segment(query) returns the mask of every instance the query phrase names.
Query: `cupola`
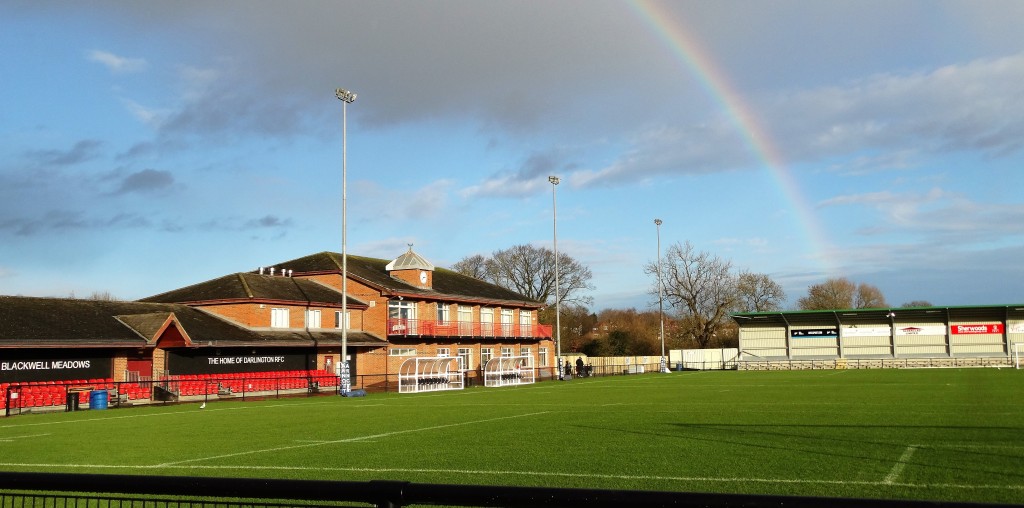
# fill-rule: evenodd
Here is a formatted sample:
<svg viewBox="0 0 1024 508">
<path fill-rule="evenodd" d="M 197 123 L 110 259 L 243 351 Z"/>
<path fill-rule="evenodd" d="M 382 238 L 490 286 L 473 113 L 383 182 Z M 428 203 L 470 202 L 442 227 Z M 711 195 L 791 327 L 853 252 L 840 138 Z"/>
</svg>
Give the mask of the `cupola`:
<svg viewBox="0 0 1024 508">
<path fill-rule="evenodd" d="M 412 249 L 412 244 L 409 244 L 409 248 L 407 252 L 387 264 L 385 268 L 390 276 L 420 288 L 431 288 L 434 265 L 421 256 L 415 253 Z"/>
</svg>

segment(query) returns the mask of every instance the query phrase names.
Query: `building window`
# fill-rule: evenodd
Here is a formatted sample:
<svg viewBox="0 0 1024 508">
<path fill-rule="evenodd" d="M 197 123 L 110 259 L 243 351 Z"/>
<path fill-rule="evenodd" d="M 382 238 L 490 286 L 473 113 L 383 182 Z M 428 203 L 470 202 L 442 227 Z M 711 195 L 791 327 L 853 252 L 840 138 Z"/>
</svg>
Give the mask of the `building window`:
<svg viewBox="0 0 1024 508">
<path fill-rule="evenodd" d="M 485 337 L 494 337 L 494 317 L 492 308 L 481 308 L 480 314 L 481 328 L 481 335 Z"/>
<path fill-rule="evenodd" d="M 546 367 L 549 365 L 548 360 L 548 349 L 545 347 L 540 347 L 538 350 L 538 357 L 539 363 L 541 367 Z"/>
<path fill-rule="evenodd" d="M 512 357 L 513 355 L 513 348 L 511 347 L 502 347 L 501 350 L 501 356 L 504 357 Z"/>
<path fill-rule="evenodd" d="M 530 347 L 522 346 L 520 349 L 520 356 L 527 357 L 528 361 L 527 366 L 533 367 L 534 363 L 534 359 L 532 355 L 532 351 Z"/>
<path fill-rule="evenodd" d="M 501 336 L 505 337 L 509 337 L 513 336 L 512 324 L 513 322 L 513 309 L 502 309 L 501 314 Z"/>
<path fill-rule="evenodd" d="M 290 316 L 289 309 L 285 308 L 271 308 L 271 327 L 276 328 L 290 328 Z"/>
<path fill-rule="evenodd" d="M 416 356 L 418 351 L 414 348 L 393 348 L 389 350 L 389 356 Z"/>
<path fill-rule="evenodd" d="M 450 306 L 446 304 L 442 304 L 438 303 L 437 306 L 437 324 L 442 325 L 448 325 L 450 318 Z"/>
<path fill-rule="evenodd" d="M 306 328 L 321 328 L 321 310 L 306 309 Z"/>
<path fill-rule="evenodd" d="M 335 318 L 336 328 L 341 329 L 343 324 L 342 315 L 342 311 L 335 311 Z M 351 329 L 351 311 L 346 311 L 346 319 L 344 319 L 344 324 L 347 329 Z"/>
<path fill-rule="evenodd" d="M 459 358 L 459 370 L 467 370 L 472 368 L 472 349 L 468 348 L 458 348 Z"/>
<path fill-rule="evenodd" d="M 436 352 L 437 357 L 449 357 L 450 355 L 450 348 L 437 348 L 437 354 Z"/>
<path fill-rule="evenodd" d="M 481 348 L 481 368 L 485 367 L 488 361 L 492 359 L 493 355 L 493 348 Z"/>
<path fill-rule="evenodd" d="M 388 302 L 388 332 L 394 334 L 418 334 L 418 326 L 416 308 L 416 303 L 399 300 L 392 300 Z"/>
<path fill-rule="evenodd" d="M 520 310 L 520 332 L 519 336 L 524 337 L 533 337 L 532 315 L 532 311 L 524 310 Z"/>
<path fill-rule="evenodd" d="M 471 307 L 464 305 L 458 305 L 458 319 L 459 335 L 464 336 L 470 336 L 473 334 L 472 311 Z"/>
</svg>

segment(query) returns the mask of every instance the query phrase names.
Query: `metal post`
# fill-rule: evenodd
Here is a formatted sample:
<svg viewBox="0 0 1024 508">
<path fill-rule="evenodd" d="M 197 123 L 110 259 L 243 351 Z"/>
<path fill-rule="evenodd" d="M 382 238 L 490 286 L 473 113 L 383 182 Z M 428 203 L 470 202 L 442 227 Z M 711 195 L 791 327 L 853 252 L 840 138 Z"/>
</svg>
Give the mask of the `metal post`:
<svg viewBox="0 0 1024 508">
<path fill-rule="evenodd" d="M 660 371 L 664 373 L 670 372 L 667 362 L 665 347 L 664 318 L 663 307 L 663 285 L 661 269 L 662 261 L 661 261 L 660 238 L 660 225 L 663 223 L 661 219 L 655 218 L 654 222 L 656 226 L 657 234 L 657 271 L 658 285 L 659 307 L 660 336 L 661 348 L 661 358 Z"/>
<path fill-rule="evenodd" d="M 342 200 L 343 209 L 342 240 L 342 294 L 343 298 L 342 305 L 341 325 L 342 331 L 340 373 L 340 384 L 339 389 L 342 395 L 346 395 L 350 391 L 351 385 L 347 347 L 347 330 L 348 326 L 347 311 L 347 187 L 347 106 L 357 98 L 355 93 L 338 87 L 336 91 L 337 98 L 343 102 L 343 177 Z"/>
<path fill-rule="evenodd" d="M 553 243 L 554 259 L 555 281 L 555 294 L 556 316 L 555 332 L 556 336 L 556 358 L 558 358 L 558 379 L 563 380 L 564 367 L 560 347 L 560 306 L 559 283 L 559 272 L 557 242 L 557 208 L 556 189 L 561 180 L 556 176 L 549 176 L 548 179 L 552 185 L 553 207 Z"/>
</svg>

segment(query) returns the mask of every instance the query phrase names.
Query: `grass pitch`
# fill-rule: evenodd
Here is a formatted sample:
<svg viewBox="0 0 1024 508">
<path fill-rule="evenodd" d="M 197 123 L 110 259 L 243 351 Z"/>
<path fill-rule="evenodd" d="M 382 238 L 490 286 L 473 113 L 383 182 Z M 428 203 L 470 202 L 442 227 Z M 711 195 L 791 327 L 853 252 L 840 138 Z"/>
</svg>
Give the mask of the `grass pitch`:
<svg viewBox="0 0 1024 508">
<path fill-rule="evenodd" d="M 1024 503 L 1024 371 L 985 369 L 768 372 L 682 372 L 540 383 L 523 387 L 483 388 L 423 394 L 377 394 L 349 400 L 334 396 L 239 402 L 210 402 L 204 410 L 196 404 L 19 416 L 0 420 L 0 470 L 352 480 L 391 479 L 417 482 L 515 485 L 974 501 Z"/>
</svg>

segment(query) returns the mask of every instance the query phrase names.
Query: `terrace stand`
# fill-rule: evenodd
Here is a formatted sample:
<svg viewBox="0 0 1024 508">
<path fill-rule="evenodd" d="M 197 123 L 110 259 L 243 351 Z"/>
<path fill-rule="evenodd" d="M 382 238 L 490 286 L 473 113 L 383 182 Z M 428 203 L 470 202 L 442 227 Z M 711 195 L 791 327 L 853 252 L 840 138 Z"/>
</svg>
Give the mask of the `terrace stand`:
<svg viewBox="0 0 1024 508">
<path fill-rule="evenodd" d="M 399 368 L 399 393 L 414 393 L 447 390 L 459 390 L 464 388 L 464 374 L 459 369 L 458 357 L 418 357 L 405 360 Z"/>
<path fill-rule="evenodd" d="M 534 371 L 532 367 L 532 359 L 528 356 L 517 356 L 513 357 L 499 357 L 490 359 L 485 365 L 484 376 L 485 387 L 496 387 L 529 384 L 535 383 Z"/>
</svg>

